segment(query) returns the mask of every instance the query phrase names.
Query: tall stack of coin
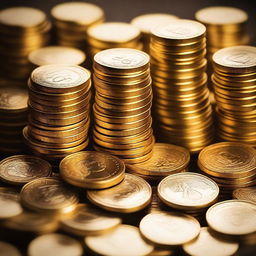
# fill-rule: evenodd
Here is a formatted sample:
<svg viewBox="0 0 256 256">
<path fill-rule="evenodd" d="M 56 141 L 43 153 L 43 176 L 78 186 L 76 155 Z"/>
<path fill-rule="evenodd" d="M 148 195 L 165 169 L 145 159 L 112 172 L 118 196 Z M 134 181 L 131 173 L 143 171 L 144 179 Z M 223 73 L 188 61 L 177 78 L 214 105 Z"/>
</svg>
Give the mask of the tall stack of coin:
<svg viewBox="0 0 256 256">
<path fill-rule="evenodd" d="M 209 92 L 207 86 L 207 76 L 205 72 L 207 63 L 205 56 L 206 51 L 205 26 L 195 21 L 189 20 L 177 20 L 167 25 L 158 26 L 152 30 L 152 35 L 150 47 L 151 61 L 151 72 L 153 81 L 154 101 L 154 110 L 156 125 L 156 132 L 160 134 L 159 140 L 188 148 L 193 153 L 197 152 L 210 143 L 213 139 L 212 110 L 209 99 Z"/>
<path fill-rule="evenodd" d="M 45 65 L 35 69 L 32 73 L 28 84 L 29 88 L 29 125 L 23 130 L 23 134 L 26 144 L 33 153 L 49 160 L 57 162 L 68 154 L 82 150 L 88 145 L 89 112 L 90 90 L 91 84 L 89 71 L 79 66 L 51 65 Z"/>
<path fill-rule="evenodd" d="M 248 46 L 234 46 L 226 48 L 220 50 L 213 55 L 214 72 L 212 79 L 215 95 L 217 107 L 218 129 L 218 134 L 221 139 L 229 141 L 235 141 L 247 143 L 256 146 L 256 67 L 256 47 Z"/>
<path fill-rule="evenodd" d="M 27 122 L 27 106 L 28 94 L 26 89 L 19 86 L 15 86 L 8 83 L 6 84 L 0 85 L 0 131 L 0 150 L 2 154 L 19 153 L 24 151 L 24 145 L 22 137 L 22 130 Z"/>
<path fill-rule="evenodd" d="M 143 45 L 143 51 L 149 53 L 150 40 L 151 34 L 151 29 L 162 24 L 171 23 L 172 21 L 177 19 L 179 17 L 170 14 L 164 13 L 148 13 L 150 14 L 145 14 L 138 16 L 131 20 L 131 24 L 137 27 L 141 32 L 141 41 Z"/>
<path fill-rule="evenodd" d="M 55 64 L 76 65 L 83 65 L 85 61 L 86 57 L 83 51 L 80 50 L 72 47 L 58 46 L 47 46 L 41 48 L 34 51 L 29 54 L 28 58 L 33 68 L 33 69 L 39 66 L 46 65 Z"/>
<path fill-rule="evenodd" d="M 12 79 L 28 79 L 31 69 L 27 57 L 30 52 L 43 46 L 48 44 L 50 39 L 49 31 L 51 27 L 51 25 L 46 16 L 43 12 L 37 9 L 28 7 L 14 7 L 0 11 L 0 59 L 1 57 L 0 66 L 2 76 L 11 78 Z"/>
<path fill-rule="evenodd" d="M 202 9 L 196 12 L 195 16 L 197 20 L 205 25 L 207 29 L 206 33 L 207 43 L 207 58 L 210 65 L 212 62 L 212 55 L 217 51 L 222 48 L 238 45 L 248 44 L 250 40 L 246 30 L 246 23 L 248 19 L 248 16 L 246 12 L 240 9 L 232 7 L 222 6 L 210 6 Z M 212 72 L 212 66 L 208 65 L 210 75 Z"/>
<path fill-rule="evenodd" d="M 104 21 L 104 11 L 99 7 L 93 4 L 84 2 L 67 2 L 59 4 L 52 8 L 51 13 L 55 30 L 57 44 L 64 46 L 68 46 L 86 50 L 86 36 L 85 34 L 88 28 L 91 26 Z"/>
<path fill-rule="evenodd" d="M 222 142 L 220 143 L 213 144 L 203 149 L 200 153 L 198 159 L 198 165 L 202 172 L 210 177 L 217 183 L 220 188 L 220 194 L 222 198 L 231 198 L 233 190 L 240 188 L 248 187 L 252 186 L 256 184 L 256 150 L 252 147 L 248 145 L 240 143 L 230 142 Z"/>
<path fill-rule="evenodd" d="M 95 122 L 93 132 L 94 146 L 96 150 L 108 152 L 121 158 L 128 164 L 139 163 L 145 161 L 151 157 L 154 143 L 154 139 L 151 126 L 152 121 L 151 114 L 152 95 L 150 71 L 149 70 L 149 56 L 145 53 L 138 50 L 127 48 L 115 48 L 102 51 L 96 54 L 94 58 L 94 82 L 96 90 L 95 103 L 93 107 L 94 121 Z"/>
<path fill-rule="evenodd" d="M 124 48 L 122 47 L 129 48 L 142 49 L 142 45 L 140 42 L 140 33 L 139 29 L 132 25 L 128 23 L 120 22 L 107 22 L 90 27 L 87 31 L 87 40 L 90 48 L 89 51 L 91 56 L 93 56 L 100 51 L 111 48 Z"/>
</svg>

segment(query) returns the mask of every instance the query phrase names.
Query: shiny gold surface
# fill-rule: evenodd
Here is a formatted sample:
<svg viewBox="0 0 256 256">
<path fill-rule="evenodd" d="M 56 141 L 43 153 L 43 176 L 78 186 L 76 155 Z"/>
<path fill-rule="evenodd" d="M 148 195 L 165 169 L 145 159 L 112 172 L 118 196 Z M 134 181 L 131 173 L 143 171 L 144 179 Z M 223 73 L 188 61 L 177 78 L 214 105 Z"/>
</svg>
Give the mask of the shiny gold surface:
<svg viewBox="0 0 256 256">
<path fill-rule="evenodd" d="M 254 203 L 256 203 L 256 188 L 254 185 L 253 187 L 243 188 L 239 188 L 234 190 L 233 192 L 233 196 L 235 199 L 248 201 Z"/>
</svg>

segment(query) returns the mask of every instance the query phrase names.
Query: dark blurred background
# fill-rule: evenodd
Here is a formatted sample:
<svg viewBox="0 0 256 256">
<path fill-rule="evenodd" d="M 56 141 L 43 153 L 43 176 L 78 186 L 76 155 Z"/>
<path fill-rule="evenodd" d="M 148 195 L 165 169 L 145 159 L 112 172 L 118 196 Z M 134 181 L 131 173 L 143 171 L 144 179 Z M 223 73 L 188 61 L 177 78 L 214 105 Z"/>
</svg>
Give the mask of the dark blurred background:
<svg viewBox="0 0 256 256">
<path fill-rule="evenodd" d="M 256 43 L 256 0 L 87 0 L 102 7 L 105 11 L 107 20 L 110 21 L 130 21 L 134 17 L 144 13 L 157 12 L 164 12 L 177 15 L 182 18 L 194 19 L 194 14 L 197 10 L 207 6 L 216 5 L 224 5 L 237 7 L 242 9 L 246 11 L 249 15 L 249 19 L 248 30 L 253 40 L 252 41 L 255 46 Z M 0 9 L 7 7 L 20 5 L 37 7 L 45 11 L 49 14 L 51 7 L 58 3 L 67 2 L 66 0 L 0 0 Z"/>
</svg>

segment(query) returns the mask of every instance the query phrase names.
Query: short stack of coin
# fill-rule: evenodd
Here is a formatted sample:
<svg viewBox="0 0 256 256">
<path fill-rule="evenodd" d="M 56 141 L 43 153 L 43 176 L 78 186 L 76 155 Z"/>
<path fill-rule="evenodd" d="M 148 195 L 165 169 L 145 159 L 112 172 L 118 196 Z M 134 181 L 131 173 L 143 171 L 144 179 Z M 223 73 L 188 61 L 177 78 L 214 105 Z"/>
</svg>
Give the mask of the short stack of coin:
<svg viewBox="0 0 256 256">
<path fill-rule="evenodd" d="M 94 60 L 94 83 L 96 91 L 95 102 L 93 109 L 95 123 L 93 131 L 94 147 L 96 150 L 108 152 L 121 158 L 128 164 L 140 163 L 147 160 L 151 157 L 154 143 L 154 139 L 151 126 L 152 121 L 151 114 L 152 95 L 150 71 L 149 70 L 149 56 L 145 53 L 138 50 L 127 48 L 115 48 L 102 51 L 95 55 Z"/>
<path fill-rule="evenodd" d="M 83 51 L 80 50 L 72 47 L 58 46 L 47 46 L 36 50 L 30 53 L 28 57 L 30 63 L 33 68 L 33 69 L 39 66 L 46 65 L 57 64 L 74 65 L 78 65 L 83 66 L 85 61 L 86 57 Z"/>
<path fill-rule="evenodd" d="M 235 141 L 247 143 L 256 146 L 256 67 L 256 47 L 248 46 L 234 46 L 226 48 L 220 50 L 213 55 L 214 73 L 212 79 L 215 95 L 217 107 L 218 129 L 218 134 L 221 139 L 228 141 Z"/>
<path fill-rule="evenodd" d="M 27 123 L 27 106 L 28 94 L 26 89 L 22 87 L 13 85 L 10 83 L 0 85 L 0 131 L 0 150 L 2 154 L 19 153 L 24 151 L 24 145 L 22 135 L 22 130 Z"/>
<path fill-rule="evenodd" d="M 159 140 L 188 148 L 190 152 L 195 153 L 199 151 L 213 140 L 212 110 L 209 98 L 209 91 L 207 87 L 207 76 L 205 72 L 207 63 L 205 56 L 206 53 L 205 26 L 195 21 L 189 20 L 180 20 L 178 19 L 167 25 L 155 27 L 152 31 L 152 35 L 150 47 L 151 63 L 151 73 L 153 81 L 154 101 L 154 110 L 156 127 L 156 131 L 159 135 Z"/>
<path fill-rule="evenodd" d="M 248 19 L 248 16 L 246 12 L 240 9 L 232 7 L 220 6 L 210 6 L 202 9 L 196 12 L 195 16 L 197 20 L 205 25 L 207 29 L 206 33 L 207 43 L 207 58 L 210 64 L 212 60 L 212 55 L 217 51 L 222 48 L 238 45 L 248 44 L 250 40 L 246 30 L 246 23 Z M 209 72 L 212 73 L 211 65 L 209 65 Z"/>
<path fill-rule="evenodd" d="M 185 148 L 170 144 L 160 143 L 156 143 L 153 148 L 153 152 L 152 157 L 148 160 L 142 163 L 130 165 L 127 165 L 127 171 L 135 175 L 139 176 L 152 183 L 156 183 L 160 181 L 165 177 L 172 174 L 181 172 L 185 172 L 190 160 L 190 156 L 189 151 Z"/>
<path fill-rule="evenodd" d="M 145 14 L 138 16 L 131 20 L 131 24 L 137 27 L 141 32 L 141 41 L 143 45 L 143 51 L 149 53 L 150 40 L 151 34 L 151 29 L 162 24 L 171 23 L 172 21 L 177 19 L 179 17 L 170 14 L 164 13 L 151 13 L 149 14 Z"/>
<path fill-rule="evenodd" d="M 128 23 L 120 22 L 107 22 L 90 27 L 87 31 L 87 39 L 89 46 L 89 52 L 92 57 L 97 53 L 103 50 L 111 48 L 132 48 L 140 50 L 143 48 L 140 42 L 140 30 L 134 26 Z"/>
<path fill-rule="evenodd" d="M 233 190 L 240 188 L 248 187 L 256 185 L 256 150 L 252 147 L 248 145 L 240 143 L 230 142 L 222 142 L 220 143 L 213 144 L 203 149 L 200 153 L 198 159 L 198 165 L 202 172 L 210 177 L 217 183 L 220 189 L 220 194 L 221 198 L 231 198 Z"/>
<path fill-rule="evenodd" d="M 52 8 L 51 13 L 53 20 L 56 38 L 56 42 L 58 45 L 74 47 L 83 50 L 87 50 L 86 36 L 86 32 L 89 27 L 96 24 L 103 22 L 105 18 L 104 16 L 104 12 L 101 8 L 96 5 L 90 3 L 82 2 L 68 2 L 59 4 Z"/>
<path fill-rule="evenodd" d="M 14 7 L 0 11 L 0 57 L 1 59 L 0 64 L 1 74 L 12 79 L 20 79 L 24 80 L 28 79 L 29 75 L 32 70 L 27 57 L 30 52 L 43 46 L 48 44 L 50 39 L 49 31 L 51 27 L 51 25 L 46 16 L 43 12 L 37 9 L 28 7 Z"/>
<path fill-rule="evenodd" d="M 89 113 L 90 91 L 91 83 L 89 71 L 79 66 L 51 65 L 46 65 L 36 68 L 32 73 L 28 84 L 29 88 L 29 124 L 23 131 L 23 136 L 28 147 L 33 153 L 49 160 L 58 162 L 62 158 L 71 153 L 83 150 L 88 144 Z"/>
</svg>

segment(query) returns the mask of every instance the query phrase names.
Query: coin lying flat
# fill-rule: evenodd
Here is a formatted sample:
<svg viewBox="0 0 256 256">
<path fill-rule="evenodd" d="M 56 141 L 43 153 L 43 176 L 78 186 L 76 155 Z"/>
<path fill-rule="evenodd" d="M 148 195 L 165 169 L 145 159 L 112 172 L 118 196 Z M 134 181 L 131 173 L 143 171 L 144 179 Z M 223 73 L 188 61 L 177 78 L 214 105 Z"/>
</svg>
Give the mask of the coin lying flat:
<svg viewBox="0 0 256 256">
<path fill-rule="evenodd" d="M 138 173 L 145 175 L 153 175 L 157 176 L 161 175 L 165 176 L 181 171 L 185 169 L 189 163 L 190 159 L 190 155 L 188 150 L 182 147 L 170 144 L 160 143 L 155 143 L 153 149 L 153 153 L 152 157 L 148 160 L 140 164 L 129 165 L 129 169 L 133 170 Z"/>
<path fill-rule="evenodd" d="M 11 244 L 8 243 L 3 241 L 0 241 L 0 255 L 3 256 L 22 256 L 21 254 L 16 247 Z"/>
<path fill-rule="evenodd" d="M 142 235 L 150 241 L 158 245 L 165 245 L 169 246 L 180 245 L 190 241 L 197 237 L 200 231 L 200 225 L 198 221 L 193 217 L 185 214 L 170 212 L 154 212 L 156 213 L 151 213 L 145 216 L 141 221 L 139 227 Z"/>
<path fill-rule="evenodd" d="M 56 64 L 77 65 L 79 65 L 85 61 L 85 55 L 82 51 L 75 48 L 70 47 L 58 46 L 48 46 L 36 50 L 30 53 L 28 58 L 31 63 L 37 66 Z"/>
<path fill-rule="evenodd" d="M 221 142 L 208 146 L 201 151 L 198 158 L 198 164 L 201 170 L 213 176 L 231 178 L 235 178 L 244 177 L 255 172 L 256 168 L 256 150 L 253 148 L 245 144 L 233 142 Z"/>
<path fill-rule="evenodd" d="M 218 185 L 214 181 L 207 177 L 203 175 L 195 173 L 181 173 L 175 174 L 168 176 L 161 181 L 158 186 L 158 195 L 161 200 L 166 204 L 172 207 L 180 209 L 196 209 L 206 207 L 210 205 L 217 199 L 219 192 Z"/>
<path fill-rule="evenodd" d="M 206 219 L 209 227 L 218 232 L 229 235 L 247 235 L 256 232 L 256 204 L 251 203 L 246 201 L 238 200 L 226 200 L 228 201 L 223 201 L 212 206 L 208 210 L 206 214 Z"/>
<path fill-rule="evenodd" d="M 137 227 L 128 225 L 121 225 L 112 231 L 104 235 L 98 236 L 87 236 L 85 239 L 85 244 L 94 252 L 101 255 L 112 256 L 140 256 L 147 255 L 153 251 L 154 247 L 143 240 Z"/>
<path fill-rule="evenodd" d="M 87 204 L 79 204 L 74 211 L 71 216 L 69 216 L 61 220 L 61 225 L 62 229 L 73 234 L 85 236 L 86 235 L 99 235 L 108 232 L 112 229 L 116 228 L 117 225 L 121 224 L 121 218 L 117 217 L 112 214 L 99 209 Z"/>
<path fill-rule="evenodd" d="M 38 178 L 50 176 L 52 169 L 51 165 L 46 161 L 38 157 L 30 155 L 17 155 L 6 158 L 0 162 L 0 180 L 7 183 L 18 185 L 22 185 L 31 181 Z"/>
<path fill-rule="evenodd" d="M 144 208 L 149 204 L 151 200 L 152 190 L 150 185 L 143 179 L 134 175 L 129 174 L 125 174 L 125 177 L 123 181 L 117 185 L 111 188 L 100 190 L 87 190 L 87 196 L 90 201 L 100 207 L 107 210 L 117 212 L 124 212 L 126 213 L 138 211 Z"/>
<path fill-rule="evenodd" d="M 119 183 L 124 179 L 125 165 L 121 160 L 116 157 L 109 154 L 93 151 L 85 151 L 70 155 L 66 157 L 61 161 L 60 166 L 60 173 L 63 179 L 67 182 L 76 186 L 93 189 L 98 189 L 107 188 L 115 185 Z"/>
<path fill-rule="evenodd" d="M 57 178 L 40 178 L 30 182 L 25 185 L 22 189 L 20 194 L 21 196 L 21 200 L 22 204 L 30 209 L 41 212 L 48 213 L 68 213 L 72 211 L 75 207 L 79 200 L 77 194 L 63 182 Z"/>
<path fill-rule="evenodd" d="M 23 210 L 19 202 L 20 199 L 19 192 L 17 189 L 8 187 L 1 187 L 0 190 L 0 210 L 1 208 L 0 215 L 0 219 L 5 219 L 13 217 L 18 215 L 22 213 Z"/>
<path fill-rule="evenodd" d="M 254 203 L 256 203 L 256 188 L 254 185 L 253 187 L 243 188 L 239 188 L 233 191 L 233 197 L 239 200 L 243 200 L 248 201 Z"/>
<path fill-rule="evenodd" d="M 211 235 L 211 234 L 208 227 L 202 227 L 199 235 L 196 239 L 190 242 L 183 245 L 182 247 L 185 252 L 189 255 L 198 256 L 229 256 L 235 254 L 239 247 L 239 244 L 235 242 L 228 241 L 217 238 Z"/>
<path fill-rule="evenodd" d="M 51 233 L 53 234 L 48 234 L 40 236 L 31 241 L 31 242 L 28 247 L 28 256 L 46 256 L 44 255 L 53 256 L 59 255 L 66 256 L 81 256 L 83 253 L 83 249 L 80 243 L 76 240 L 68 236 L 56 233 Z"/>
</svg>

